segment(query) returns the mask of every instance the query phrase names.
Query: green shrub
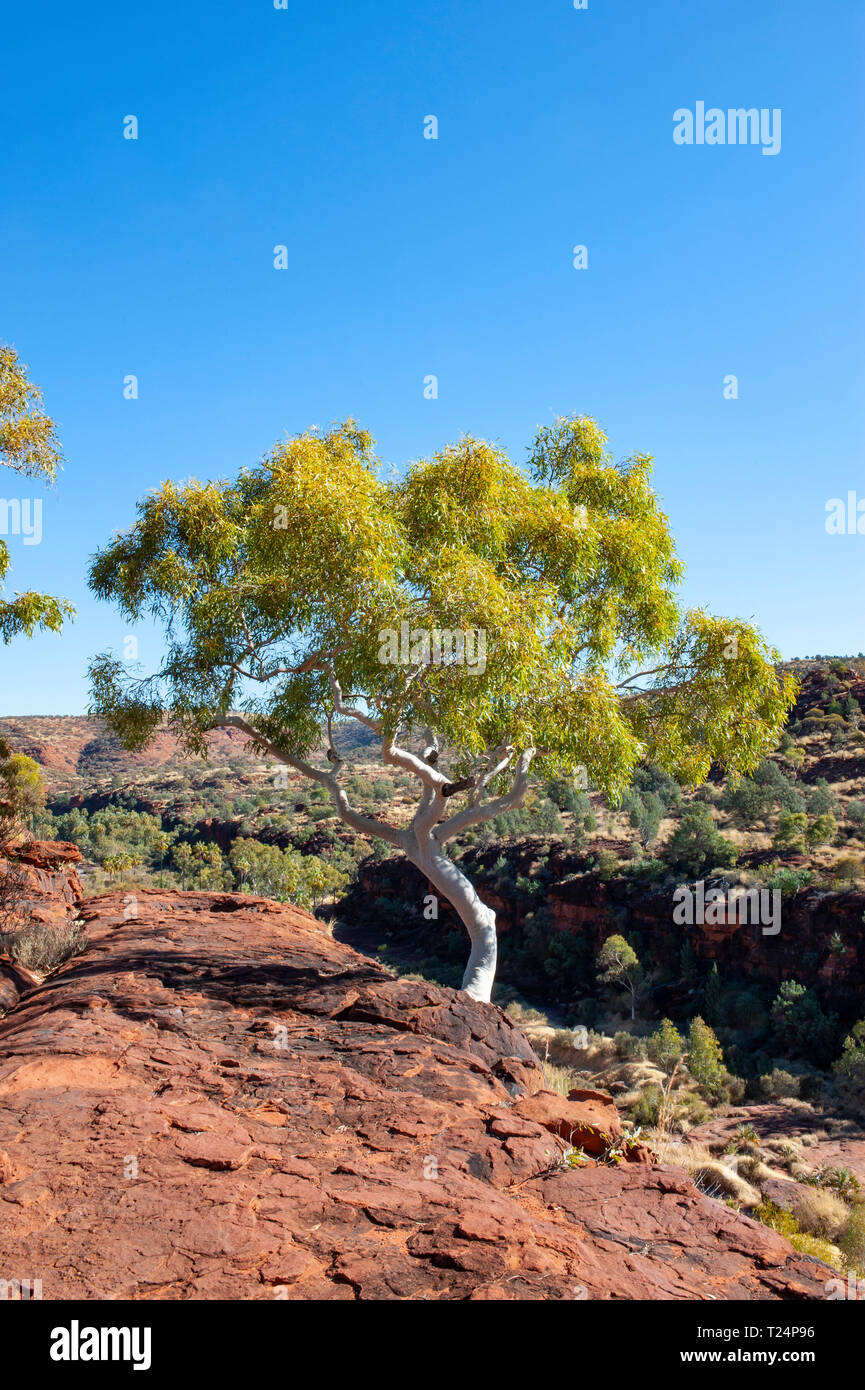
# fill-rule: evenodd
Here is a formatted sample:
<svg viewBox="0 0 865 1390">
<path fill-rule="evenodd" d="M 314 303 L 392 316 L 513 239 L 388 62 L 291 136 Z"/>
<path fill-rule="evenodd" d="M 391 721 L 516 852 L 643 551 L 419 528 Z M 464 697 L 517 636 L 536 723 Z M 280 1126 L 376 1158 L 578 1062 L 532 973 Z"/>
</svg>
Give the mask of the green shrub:
<svg viewBox="0 0 865 1390">
<path fill-rule="evenodd" d="M 687 1061 L 688 1069 L 696 1082 L 704 1098 L 716 1103 L 729 1096 L 731 1078 L 725 1067 L 722 1048 L 713 1030 L 699 1015 L 691 1021 L 689 1033 Z"/>
<path fill-rule="evenodd" d="M 825 1015 L 814 993 L 794 980 L 786 980 L 782 984 L 771 1008 L 773 1034 L 780 1053 L 791 1056 L 802 1056 L 820 1061 L 827 1060 L 831 1054 L 837 1020 L 834 1015 Z"/>
<path fill-rule="evenodd" d="M 784 810 L 779 817 L 776 831 L 773 840 L 773 847 L 784 850 L 802 850 L 804 846 L 804 839 L 808 829 L 807 818 L 804 813 L 795 813 Z"/>
<path fill-rule="evenodd" d="M 622 1060 L 645 1060 L 647 1056 L 647 1047 L 646 1040 L 635 1036 L 621 1029 L 613 1035 L 613 1042 L 617 1056 Z"/>
<path fill-rule="evenodd" d="M 825 778 L 819 778 L 812 789 L 806 791 L 806 803 L 808 812 L 815 817 L 830 813 L 834 813 L 837 809 L 837 801 Z"/>
<path fill-rule="evenodd" d="M 846 1262 L 846 1266 L 861 1275 L 865 1275 L 865 1204 L 859 1204 L 852 1209 L 848 1224 L 838 1243 Z"/>
<path fill-rule="evenodd" d="M 758 1081 L 758 1090 L 761 1097 L 767 1100 L 779 1100 L 787 1098 L 798 1098 L 800 1089 L 800 1079 L 782 1068 L 775 1068 L 769 1073 L 763 1074 Z"/>
<path fill-rule="evenodd" d="M 657 1125 L 664 1099 L 663 1090 L 655 1084 L 649 1084 L 642 1089 L 630 1112 L 631 1118 L 634 1123 L 644 1127 L 653 1127 Z"/>
<path fill-rule="evenodd" d="M 697 803 L 686 808 L 678 825 L 666 845 L 665 858 L 672 867 L 682 871 L 692 878 L 697 878 L 708 869 L 716 866 L 722 868 L 732 867 L 738 856 L 735 846 L 718 831 L 707 806 Z"/>
<path fill-rule="evenodd" d="M 839 1094 L 847 1111 L 860 1117 L 865 1117 L 865 1020 L 859 1020 L 844 1040 L 841 1054 L 832 1067 Z"/>
<path fill-rule="evenodd" d="M 666 1018 L 661 1021 L 658 1028 L 649 1038 L 647 1044 L 648 1057 L 666 1071 L 671 1072 L 677 1063 L 684 1056 L 685 1050 L 684 1040 L 672 1021 Z"/>
</svg>

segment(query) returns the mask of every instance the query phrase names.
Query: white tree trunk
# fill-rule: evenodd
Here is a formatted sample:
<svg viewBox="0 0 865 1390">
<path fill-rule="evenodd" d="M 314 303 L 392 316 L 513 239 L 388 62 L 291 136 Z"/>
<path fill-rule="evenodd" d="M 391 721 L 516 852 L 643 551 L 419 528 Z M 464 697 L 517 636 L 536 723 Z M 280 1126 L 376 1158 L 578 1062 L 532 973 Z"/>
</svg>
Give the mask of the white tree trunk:
<svg viewBox="0 0 865 1390">
<path fill-rule="evenodd" d="M 276 759 L 327 788 L 343 821 L 358 833 L 379 838 L 403 851 L 456 910 L 470 937 L 471 950 L 462 985 L 463 990 L 479 1001 L 490 1002 L 496 969 L 497 951 L 495 913 L 482 902 L 470 881 L 441 849 L 447 840 L 474 825 L 487 822 L 500 813 L 523 805 L 534 748 L 521 751 L 511 791 L 482 804 L 479 799 L 492 779 L 507 769 L 515 750 L 508 743 L 491 750 L 486 769 L 474 777 L 453 784 L 435 764 L 395 745 L 393 736 L 383 738 L 382 759 L 416 776 L 425 790 L 410 828 L 401 829 L 353 810 L 337 777 L 343 764 L 331 742 L 329 752 L 332 770 L 324 771 L 276 746 L 241 715 L 227 714 L 214 721 L 214 727 L 236 727 L 246 733 L 255 748 L 268 751 Z M 330 679 L 337 713 L 355 718 L 378 734 L 382 733 L 380 722 L 345 704 L 340 686 L 331 670 Z M 443 821 L 450 795 L 463 790 L 472 790 L 472 800 L 460 811 Z"/>
<path fill-rule="evenodd" d="M 412 836 L 412 842 L 407 849 L 408 858 L 424 873 L 433 885 L 452 905 L 465 926 L 471 942 L 471 952 L 462 983 L 462 989 L 472 997 L 481 1001 L 490 1002 L 496 970 L 497 954 L 497 937 L 494 911 L 483 903 L 470 881 L 454 862 L 445 855 L 431 836 L 422 838 Z"/>
</svg>

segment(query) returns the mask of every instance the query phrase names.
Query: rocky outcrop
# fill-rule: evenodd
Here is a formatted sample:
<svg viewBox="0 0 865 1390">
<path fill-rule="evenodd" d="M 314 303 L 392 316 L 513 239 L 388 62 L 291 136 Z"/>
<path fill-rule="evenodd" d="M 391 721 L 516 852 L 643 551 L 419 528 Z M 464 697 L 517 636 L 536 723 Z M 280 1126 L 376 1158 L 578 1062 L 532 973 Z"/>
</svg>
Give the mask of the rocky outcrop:
<svg viewBox="0 0 865 1390">
<path fill-rule="evenodd" d="M 72 920 L 82 889 L 76 866 L 82 861 L 81 851 L 74 843 L 55 841 L 29 841 L 0 847 L 0 881 L 9 884 L 10 920 L 12 900 L 21 921 L 55 924 Z"/>
<path fill-rule="evenodd" d="M 643 1148 L 624 1155 L 617 1115 L 607 1096 L 597 1092 L 550 1093 L 527 1039 L 497 1007 L 395 976 L 331 938 L 321 923 L 295 908 L 232 894 L 116 894 L 85 902 L 86 952 L 28 990 L 0 1024 L 0 1225 L 5 1279 L 41 1278 L 44 1298 L 122 1299 L 819 1299 L 832 1272 L 826 1266 L 795 1253 L 780 1236 L 697 1191 L 682 1171 L 653 1164 Z M 594 1148 L 599 1160 L 613 1143 L 623 1160 L 569 1167 L 564 1158 L 569 1143 Z"/>
</svg>

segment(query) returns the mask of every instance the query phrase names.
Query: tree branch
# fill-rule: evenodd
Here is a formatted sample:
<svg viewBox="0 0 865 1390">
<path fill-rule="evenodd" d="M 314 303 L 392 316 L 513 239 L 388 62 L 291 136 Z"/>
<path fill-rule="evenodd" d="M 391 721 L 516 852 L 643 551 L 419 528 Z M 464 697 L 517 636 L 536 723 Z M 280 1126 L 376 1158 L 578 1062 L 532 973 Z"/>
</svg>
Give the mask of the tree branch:
<svg viewBox="0 0 865 1390">
<path fill-rule="evenodd" d="M 213 727 L 234 727 L 245 733 L 255 745 L 294 770 L 326 787 L 339 814 L 345 823 L 358 832 L 374 838 L 379 838 L 401 849 L 405 849 L 406 834 L 389 824 L 360 814 L 351 807 L 345 790 L 339 785 L 336 774 L 317 769 L 303 759 L 297 758 L 280 749 L 239 715 L 227 715 L 213 721 Z"/>
<path fill-rule="evenodd" d="M 434 839 L 441 844 L 473 825 L 487 822 L 499 814 L 521 805 L 527 791 L 531 762 L 535 755 L 535 749 L 528 749 L 520 755 L 513 784 L 509 792 L 502 796 L 482 805 L 470 805 L 440 824 L 433 832 Z"/>
<path fill-rule="evenodd" d="M 381 734 L 381 723 L 352 706 L 348 706 L 344 702 L 341 686 L 332 669 L 326 668 L 333 696 L 335 711 L 341 715 L 355 719 L 377 734 Z"/>
</svg>

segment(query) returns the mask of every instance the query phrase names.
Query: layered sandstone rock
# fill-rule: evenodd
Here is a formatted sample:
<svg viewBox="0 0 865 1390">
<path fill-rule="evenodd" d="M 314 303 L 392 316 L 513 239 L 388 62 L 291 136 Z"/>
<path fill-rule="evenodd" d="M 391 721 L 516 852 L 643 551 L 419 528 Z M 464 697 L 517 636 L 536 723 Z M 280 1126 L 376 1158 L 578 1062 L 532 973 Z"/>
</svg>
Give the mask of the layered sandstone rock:
<svg viewBox="0 0 865 1390">
<path fill-rule="evenodd" d="M 52 924 L 65 923 L 74 916 L 76 902 L 81 897 L 82 889 L 76 867 L 83 857 L 76 844 L 58 841 L 30 841 L 0 847 L 0 881 L 8 874 L 17 880 L 15 891 L 16 906 L 22 920 Z"/>
<path fill-rule="evenodd" d="M 526 1039 L 501 1011 L 458 993 L 396 978 L 330 937 L 318 921 L 294 908 L 238 895 L 151 892 L 85 901 L 88 948 L 48 980 L 30 987 L 0 1024 L 0 1225 L 4 1278 L 41 1278 L 45 1299 L 726 1299 L 819 1298 L 829 1269 L 796 1253 L 780 1236 L 699 1193 L 681 1171 L 645 1162 L 604 1163 L 605 1140 L 585 1167 L 569 1168 L 562 1159 L 569 1142 L 622 1138 L 614 1108 L 602 1093 L 552 1094 Z"/>
</svg>

